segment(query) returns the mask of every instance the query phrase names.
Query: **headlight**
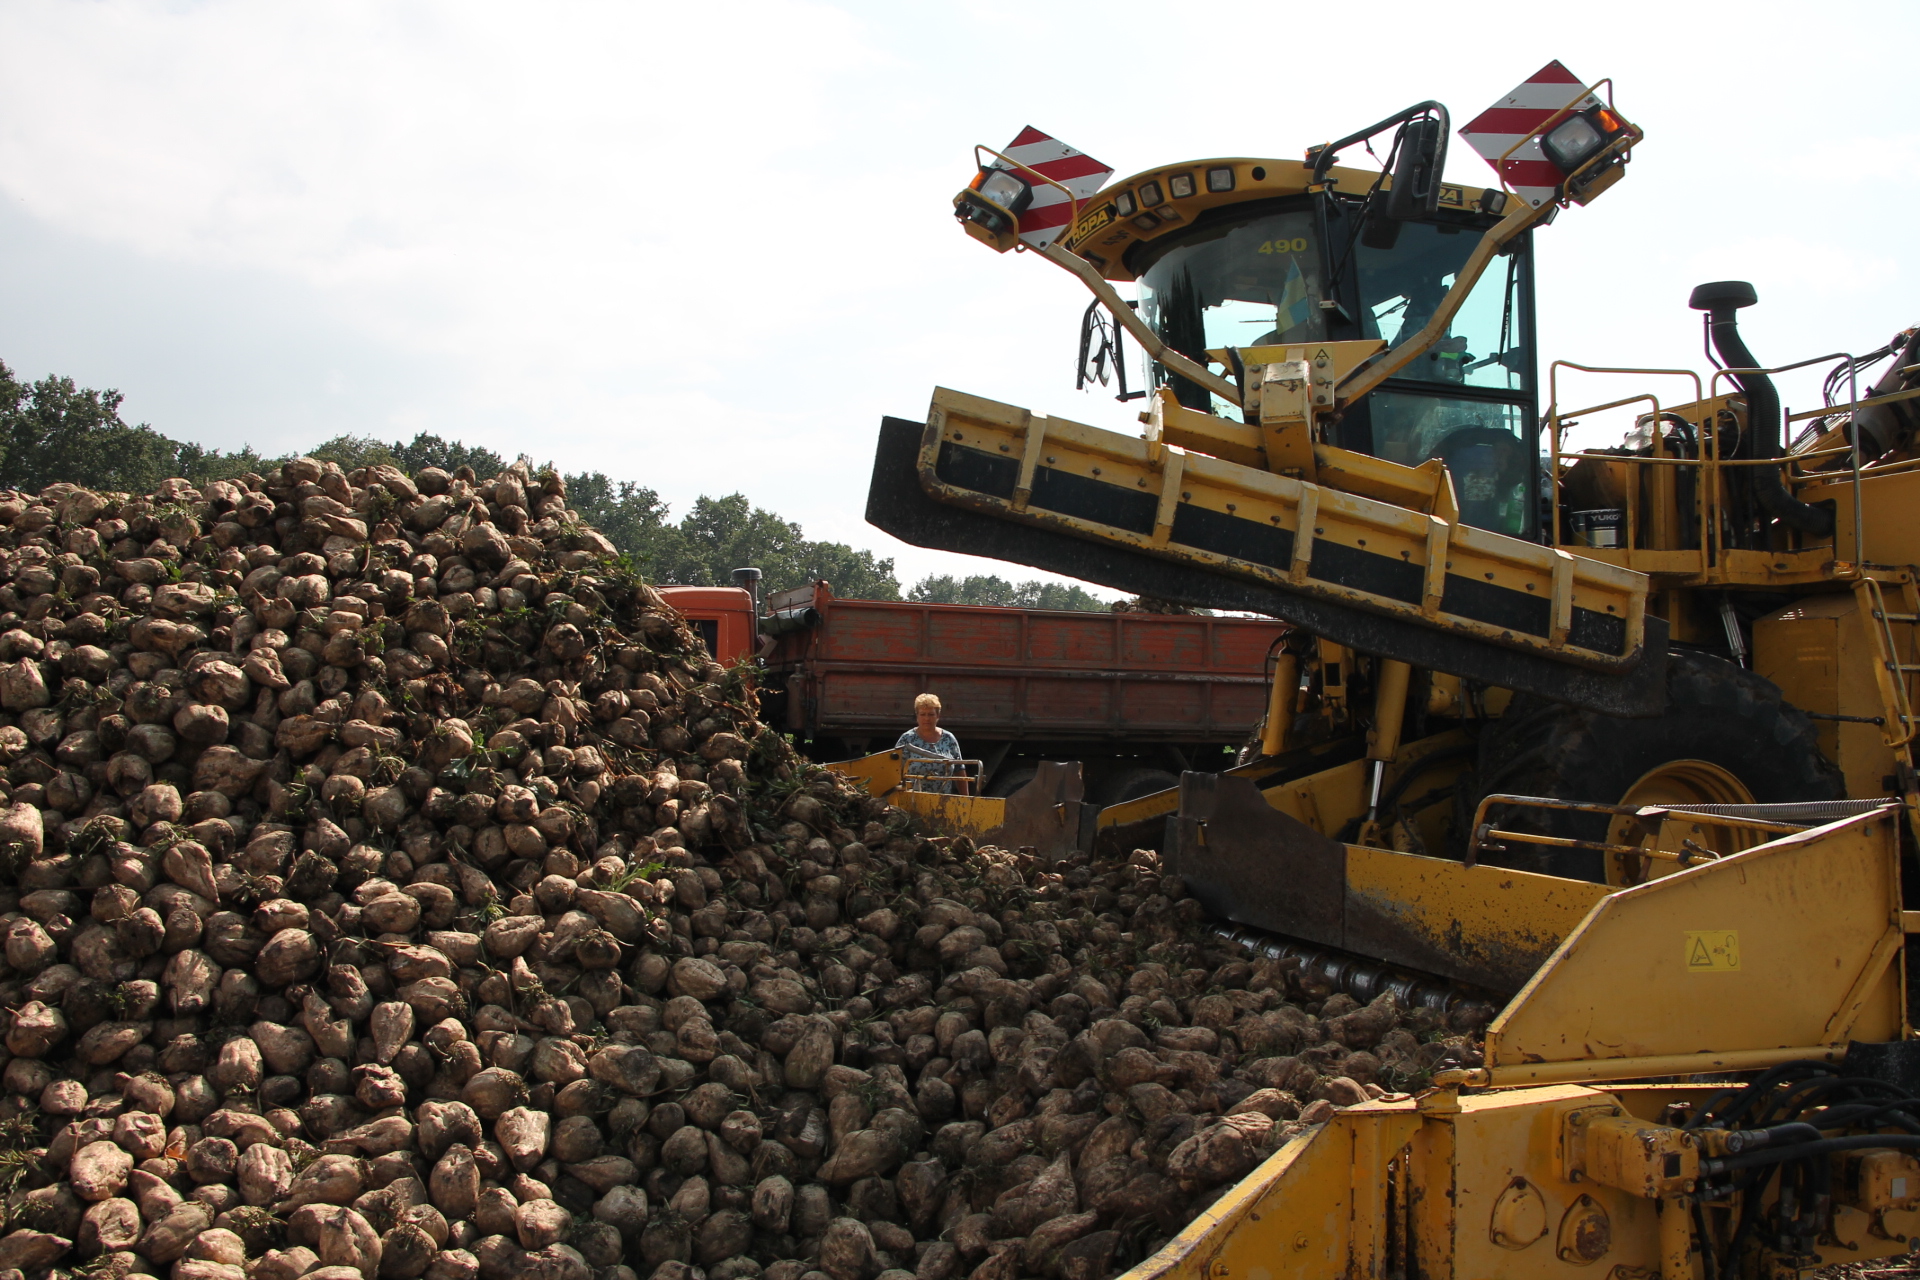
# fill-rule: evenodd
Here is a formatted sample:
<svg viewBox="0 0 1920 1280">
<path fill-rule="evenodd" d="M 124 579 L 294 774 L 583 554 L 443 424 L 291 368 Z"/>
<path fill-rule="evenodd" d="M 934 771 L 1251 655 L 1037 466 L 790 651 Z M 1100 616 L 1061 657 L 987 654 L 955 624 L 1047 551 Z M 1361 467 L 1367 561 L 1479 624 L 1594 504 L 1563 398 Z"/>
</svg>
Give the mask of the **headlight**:
<svg viewBox="0 0 1920 1280">
<path fill-rule="evenodd" d="M 1000 169 L 983 170 L 974 187 L 982 197 L 1009 213 L 1017 216 L 1031 200 L 1032 193 L 1031 186 L 1023 179 L 1011 171 Z"/>
<path fill-rule="evenodd" d="M 1547 132 L 1542 139 L 1542 148 L 1549 159 L 1564 172 L 1572 173 L 1625 131 L 1625 126 L 1612 112 L 1603 107 L 1594 107 L 1571 117 Z"/>
<path fill-rule="evenodd" d="M 1563 170 L 1574 170 L 1604 144 L 1598 130 L 1584 117 L 1575 116 L 1559 125 L 1545 136 L 1543 145 L 1550 159 Z"/>
</svg>

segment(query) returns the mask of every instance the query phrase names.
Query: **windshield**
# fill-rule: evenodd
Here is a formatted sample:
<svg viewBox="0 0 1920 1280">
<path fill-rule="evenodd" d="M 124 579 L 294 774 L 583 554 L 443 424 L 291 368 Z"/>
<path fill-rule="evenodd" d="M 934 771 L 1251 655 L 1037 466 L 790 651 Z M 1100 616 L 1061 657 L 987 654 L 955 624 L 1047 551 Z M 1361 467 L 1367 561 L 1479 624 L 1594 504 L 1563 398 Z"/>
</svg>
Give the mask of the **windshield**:
<svg viewBox="0 0 1920 1280">
<path fill-rule="evenodd" d="M 1523 257 L 1519 251 L 1495 260 L 1479 280 L 1440 341 L 1396 376 L 1403 378 L 1505 390 L 1524 390 L 1533 363 L 1520 322 Z M 1414 336 L 1426 325 L 1481 237 L 1470 229 L 1413 223 L 1402 225 L 1393 249 L 1357 248 L 1357 265 L 1362 304 L 1362 337 L 1385 339 L 1390 347 Z"/>
<path fill-rule="evenodd" d="M 1260 215 L 1213 223 L 1166 248 L 1139 277 L 1140 308 L 1148 324 L 1172 347 L 1205 364 L 1207 349 L 1311 342 L 1327 339 L 1323 309 L 1322 258 L 1314 214 L 1304 210 Z"/>
<path fill-rule="evenodd" d="M 1206 223 L 1178 238 L 1152 245 L 1137 274 L 1141 315 L 1168 345 L 1205 364 L 1208 350 L 1376 338 L 1393 348 L 1425 328 L 1483 235 L 1466 222 L 1399 223 L 1390 249 L 1366 246 L 1350 211 L 1267 206 Z M 1530 243 L 1524 235 L 1493 259 L 1437 341 L 1344 415 L 1337 438 L 1346 446 L 1410 466 L 1441 457 L 1451 472 L 1466 524 L 1529 537 L 1536 518 L 1530 483 L 1534 471 Z M 1237 420 L 1241 411 L 1155 364 L 1153 378 L 1169 385 L 1182 404 Z M 1322 254 L 1321 226 L 1331 227 L 1330 255 Z"/>
<path fill-rule="evenodd" d="M 1356 244 L 1350 249 L 1360 300 L 1358 333 L 1330 334 L 1321 300 L 1335 295 L 1326 288 L 1317 220 L 1311 209 L 1250 215 L 1212 223 L 1161 248 L 1138 277 L 1142 317 L 1170 346 L 1205 364 L 1208 349 L 1315 342 L 1342 336 L 1384 339 L 1390 347 L 1413 336 L 1427 323 L 1481 237 L 1472 227 L 1403 223 L 1390 250 Z M 1522 319 L 1526 264 L 1524 242 L 1487 269 L 1435 346 L 1397 374 L 1398 378 L 1508 391 L 1528 391 L 1533 361 Z M 1177 390 L 1187 391 L 1182 378 L 1173 380 Z"/>
</svg>

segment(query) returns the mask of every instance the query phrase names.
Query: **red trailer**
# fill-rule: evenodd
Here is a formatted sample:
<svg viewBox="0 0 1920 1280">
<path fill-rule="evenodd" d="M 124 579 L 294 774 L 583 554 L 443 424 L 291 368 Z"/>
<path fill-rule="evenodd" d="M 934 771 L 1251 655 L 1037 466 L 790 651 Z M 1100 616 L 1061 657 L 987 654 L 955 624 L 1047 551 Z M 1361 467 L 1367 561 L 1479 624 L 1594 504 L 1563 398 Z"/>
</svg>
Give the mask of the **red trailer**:
<svg viewBox="0 0 1920 1280">
<path fill-rule="evenodd" d="M 763 696 L 766 716 L 819 760 L 846 758 L 888 748 L 913 722 L 913 698 L 926 691 L 942 698 L 942 725 L 954 731 L 967 755 L 981 760 L 986 793 L 1003 796 L 1027 782 L 1041 759 L 1078 760 L 1084 765 L 1090 799 L 1109 804 L 1172 786 L 1183 769 L 1224 769 L 1264 714 L 1266 656 L 1285 628 L 1272 620 L 1140 612 L 1100 613 L 841 599 L 822 584 L 770 596 L 758 624 L 767 676 Z M 742 656 L 754 597 L 741 588 L 670 588 L 662 591 L 704 634 L 721 660 Z"/>
</svg>

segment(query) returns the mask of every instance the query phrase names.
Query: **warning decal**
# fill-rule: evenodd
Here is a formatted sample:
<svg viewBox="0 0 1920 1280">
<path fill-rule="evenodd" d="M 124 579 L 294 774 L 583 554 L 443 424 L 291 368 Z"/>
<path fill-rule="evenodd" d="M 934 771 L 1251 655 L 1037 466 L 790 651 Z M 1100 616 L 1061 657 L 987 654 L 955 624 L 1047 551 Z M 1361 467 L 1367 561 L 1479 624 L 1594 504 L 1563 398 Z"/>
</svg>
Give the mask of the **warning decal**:
<svg viewBox="0 0 1920 1280">
<path fill-rule="evenodd" d="M 1684 936 L 1684 966 L 1690 972 L 1737 972 L 1741 966 L 1738 934 L 1737 930 L 1708 930 L 1704 931 L 1685 931 Z"/>
</svg>

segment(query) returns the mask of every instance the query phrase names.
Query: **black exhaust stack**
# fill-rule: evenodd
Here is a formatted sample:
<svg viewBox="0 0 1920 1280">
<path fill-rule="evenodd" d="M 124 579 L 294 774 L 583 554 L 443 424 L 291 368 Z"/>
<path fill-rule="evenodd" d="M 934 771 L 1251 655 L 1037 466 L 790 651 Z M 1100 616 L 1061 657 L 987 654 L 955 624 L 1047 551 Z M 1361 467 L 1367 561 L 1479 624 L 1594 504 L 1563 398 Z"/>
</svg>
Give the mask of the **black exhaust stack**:
<svg viewBox="0 0 1920 1280">
<path fill-rule="evenodd" d="M 1707 324 L 1712 346 L 1727 368 L 1750 369 L 1760 367 L 1738 332 L 1736 311 L 1757 303 L 1757 294 L 1752 284 L 1740 280 L 1705 283 L 1693 289 L 1688 306 L 1708 313 Z M 1732 375 L 1747 402 L 1747 439 L 1741 453 L 1753 458 L 1777 458 L 1783 453 L 1780 400 L 1776 389 L 1766 374 L 1746 373 Z M 1772 467 L 1744 468 L 1750 473 L 1755 497 L 1768 513 L 1800 532 L 1816 535 L 1831 535 L 1835 525 L 1832 511 L 1801 502 L 1790 495 L 1780 470 Z"/>
</svg>

